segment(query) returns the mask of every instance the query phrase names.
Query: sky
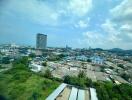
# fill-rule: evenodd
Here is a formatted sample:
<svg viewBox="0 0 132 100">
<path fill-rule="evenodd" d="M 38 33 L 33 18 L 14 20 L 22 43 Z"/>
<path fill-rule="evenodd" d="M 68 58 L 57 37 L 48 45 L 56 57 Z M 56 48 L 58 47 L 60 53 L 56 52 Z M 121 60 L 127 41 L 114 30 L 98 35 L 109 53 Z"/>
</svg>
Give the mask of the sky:
<svg viewBox="0 0 132 100">
<path fill-rule="evenodd" d="M 36 34 L 39 33 L 47 34 L 48 38 L 48 47 L 64 47 L 67 45 L 74 48 L 88 48 L 90 47 L 95 48 L 99 48 L 108 49 L 113 48 L 132 49 L 132 0 L 0 0 L 0 44 L 11 43 L 15 43 L 21 45 L 27 45 L 36 46 Z"/>
</svg>

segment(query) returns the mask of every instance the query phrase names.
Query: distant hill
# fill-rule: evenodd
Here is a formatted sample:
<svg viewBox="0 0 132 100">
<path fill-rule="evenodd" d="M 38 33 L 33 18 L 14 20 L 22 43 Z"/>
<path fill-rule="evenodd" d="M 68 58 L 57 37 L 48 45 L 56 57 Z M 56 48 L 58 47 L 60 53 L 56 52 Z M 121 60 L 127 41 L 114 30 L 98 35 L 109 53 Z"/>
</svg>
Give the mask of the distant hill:
<svg viewBox="0 0 132 100">
<path fill-rule="evenodd" d="M 132 56 L 132 50 L 125 50 L 118 48 L 112 48 L 114 49 L 110 49 L 107 51 L 114 53 L 115 53 L 120 56 Z"/>
<path fill-rule="evenodd" d="M 103 51 L 103 49 L 101 48 L 93 48 L 95 49 L 91 49 L 94 50 Z"/>
<path fill-rule="evenodd" d="M 123 49 L 117 48 L 112 48 L 114 49 L 109 49 L 109 51 L 123 51 Z"/>
</svg>

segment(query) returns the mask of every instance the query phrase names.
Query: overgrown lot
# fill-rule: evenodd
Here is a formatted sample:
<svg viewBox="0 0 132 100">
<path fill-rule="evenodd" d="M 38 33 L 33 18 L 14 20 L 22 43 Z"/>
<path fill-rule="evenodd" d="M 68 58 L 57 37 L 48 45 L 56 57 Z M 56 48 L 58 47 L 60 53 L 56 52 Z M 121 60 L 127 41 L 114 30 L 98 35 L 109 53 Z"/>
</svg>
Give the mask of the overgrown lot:
<svg viewBox="0 0 132 100">
<path fill-rule="evenodd" d="M 3 73 L 0 73 L 0 100 L 37 100 L 44 100 L 54 89 L 58 87 L 59 83 L 55 81 L 45 78 L 32 72 L 28 69 L 27 62 L 28 64 L 27 58 L 24 58 L 20 60 L 13 63 L 13 65 L 12 69 L 7 71 Z"/>
</svg>

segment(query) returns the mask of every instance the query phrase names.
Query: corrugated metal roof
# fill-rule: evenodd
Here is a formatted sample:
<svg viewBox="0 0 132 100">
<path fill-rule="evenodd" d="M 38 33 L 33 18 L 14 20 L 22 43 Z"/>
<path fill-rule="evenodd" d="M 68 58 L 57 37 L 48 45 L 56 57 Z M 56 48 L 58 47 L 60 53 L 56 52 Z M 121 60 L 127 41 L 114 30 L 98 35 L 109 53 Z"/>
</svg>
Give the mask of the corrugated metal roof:
<svg viewBox="0 0 132 100">
<path fill-rule="evenodd" d="M 85 100 L 85 91 L 80 89 L 79 88 L 78 95 L 78 99 L 76 100 Z"/>
<path fill-rule="evenodd" d="M 78 89 L 74 87 L 72 87 L 71 93 L 69 99 L 70 100 L 76 100 L 78 91 Z"/>
<path fill-rule="evenodd" d="M 92 88 L 90 88 L 90 90 L 91 100 L 98 100 L 96 92 L 96 89 Z"/>
<path fill-rule="evenodd" d="M 55 91 L 46 98 L 46 100 L 55 100 L 56 98 L 63 90 L 67 85 L 68 84 L 62 83 Z"/>
</svg>

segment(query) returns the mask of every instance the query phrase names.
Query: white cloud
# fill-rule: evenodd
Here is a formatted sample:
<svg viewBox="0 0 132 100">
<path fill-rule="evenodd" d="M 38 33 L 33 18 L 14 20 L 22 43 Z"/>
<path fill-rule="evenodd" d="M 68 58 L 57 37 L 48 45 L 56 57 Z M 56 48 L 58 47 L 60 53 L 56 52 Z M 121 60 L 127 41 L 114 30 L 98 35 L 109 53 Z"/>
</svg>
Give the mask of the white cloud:
<svg viewBox="0 0 132 100">
<path fill-rule="evenodd" d="M 6 2 L 6 6 L 5 6 L 2 11 L 3 13 L 3 17 L 4 15 L 5 14 L 7 13 L 5 12 L 10 12 L 10 15 L 13 14 L 16 16 L 18 16 L 20 18 L 24 19 L 28 19 L 28 20 L 38 24 L 44 25 L 48 25 L 52 23 L 52 25 L 56 25 L 59 17 L 59 15 L 55 10 L 51 8 L 42 1 L 34 0 L 8 0 L 10 1 Z M 8 15 L 5 15 L 6 16 Z"/>
<path fill-rule="evenodd" d="M 92 0 L 70 0 L 69 7 L 68 6 L 69 11 L 73 11 L 71 12 L 77 15 L 82 16 L 83 16 L 87 14 L 89 12 L 92 7 Z"/>
<path fill-rule="evenodd" d="M 78 28 L 87 28 L 89 25 L 90 18 L 89 17 L 85 20 L 79 20 L 78 23 L 75 24 L 75 27 Z"/>
<path fill-rule="evenodd" d="M 132 26 L 129 24 L 123 24 L 125 25 L 121 25 L 120 30 L 124 32 L 130 33 L 131 32 L 132 34 Z"/>
<path fill-rule="evenodd" d="M 50 1 L 46 0 L 8 0 L 8 2 L 6 2 L 6 7 L 5 5 L 2 9 L 3 14 L 7 14 L 5 13 L 10 12 L 10 14 L 14 14 L 24 19 L 24 18 L 35 23 L 43 25 L 49 25 L 53 26 L 63 24 L 63 22 L 70 23 L 74 20 L 78 18 L 79 17 L 86 15 L 90 10 L 92 6 L 92 0 L 69 0 L 65 1 L 61 0 L 62 1 L 58 0 L 52 4 Z M 63 16 L 65 19 L 67 16 L 67 20 L 63 20 Z M 79 23 L 83 26 L 86 26 L 82 23 Z M 60 22 L 62 23 L 59 23 Z"/>
<path fill-rule="evenodd" d="M 117 25 L 108 19 L 105 21 L 106 22 L 101 25 L 101 26 L 103 30 L 107 33 L 107 41 L 113 42 L 114 43 L 120 40 L 117 36 L 119 36 L 117 35 L 121 33 L 115 28 Z"/>
<path fill-rule="evenodd" d="M 116 26 L 116 24 L 112 22 L 108 19 L 105 21 L 106 22 L 101 25 L 101 26 L 104 30 L 105 31 L 109 33 L 110 34 L 118 34 L 118 33 L 115 28 Z"/>
<path fill-rule="evenodd" d="M 78 23 L 81 28 L 85 28 L 89 25 L 88 24 L 84 22 L 81 20 L 80 19 L 79 23 Z"/>
<path fill-rule="evenodd" d="M 99 47 L 103 47 L 104 49 L 103 45 L 104 47 L 104 36 L 101 34 L 97 32 L 91 31 L 87 31 L 82 33 L 83 37 L 83 39 L 79 38 L 78 41 L 78 43 L 82 46 L 87 47 L 92 46 L 94 48 Z"/>
<path fill-rule="evenodd" d="M 111 21 L 117 24 L 120 29 L 126 29 L 128 31 L 132 29 L 129 27 L 132 27 L 132 0 L 123 0 L 121 4 L 118 5 L 114 8 L 110 10 L 110 12 L 112 16 Z"/>
<path fill-rule="evenodd" d="M 92 31 L 88 31 L 83 33 L 83 39 L 80 39 L 79 42 L 80 43 L 87 45 L 89 45 L 93 47 L 111 48 L 118 48 L 131 49 L 132 43 L 132 0 L 123 0 L 120 4 L 110 10 L 110 16 L 105 21 L 101 26 L 100 24 L 101 29 L 105 32 L 103 33 Z"/>
<path fill-rule="evenodd" d="M 107 37 L 106 37 L 109 43 L 107 44 L 110 44 L 111 42 L 111 44 L 121 48 L 129 49 L 127 48 L 131 49 L 132 43 L 132 28 L 131 30 L 132 24 L 132 1 L 130 0 L 125 0 L 123 1 L 122 2 L 122 3 L 118 5 L 114 8 L 110 10 L 111 18 L 107 19 L 101 26 L 103 30 L 104 30 L 107 35 Z"/>
<path fill-rule="evenodd" d="M 125 22 L 123 21 L 127 22 L 131 21 L 132 17 L 132 0 L 124 0 L 121 2 L 122 3 L 118 5 L 114 8 L 110 10 L 110 12 L 113 18 L 113 20 L 118 21 Z"/>
</svg>

